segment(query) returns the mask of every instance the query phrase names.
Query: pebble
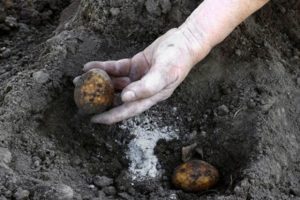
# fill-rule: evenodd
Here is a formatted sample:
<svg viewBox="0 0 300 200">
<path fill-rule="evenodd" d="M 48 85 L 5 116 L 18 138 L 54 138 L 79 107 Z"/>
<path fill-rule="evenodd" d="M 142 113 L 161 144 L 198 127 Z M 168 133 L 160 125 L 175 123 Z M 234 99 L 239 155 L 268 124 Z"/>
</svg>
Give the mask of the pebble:
<svg viewBox="0 0 300 200">
<path fill-rule="evenodd" d="M 94 185 L 100 188 L 103 188 L 109 186 L 113 184 L 113 179 L 105 176 L 95 176 L 93 179 L 93 181 Z"/>
<path fill-rule="evenodd" d="M 160 16 L 161 14 L 161 10 L 159 6 L 159 1 L 157 0 L 147 0 L 145 4 L 146 8 L 146 10 L 147 10 L 149 14 L 157 16 Z"/>
<path fill-rule="evenodd" d="M 34 73 L 33 74 L 33 79 L 37 82 L 41 84 L 46 83 L 49 79 L 50 78 L 49 74 L 43 71 L 38 71 Z"/>
<path fill-rule="evenodd" d="M 116 193 L 116 188 L 113 186 L 109 186 L 107 187 L 106 187 L 103 189 L 104 193 L 110 196 L 117 194 Z"/>
<path fill-rule="evenodd" d="M 18 188 L 16 192 L 15 192 L 13 196 L 14 196 L 15 200 L 27 200 L 29 198 L 30 192 L 27 190 L 23 190 L 22 188 Z"/>
<path fill-rule="evenodd" d="M 0 147 L 0 163 L 9 164 L 11 162 L 12 158 L 11 152 L 6 148 L 4 148 Z"/>
<path fill-rule="evenodd" d="M 118 193 L 118 197 L 119 195 L 122 199 L 129 200 L 133 200 L 133 197 L 132 197 L 128 194 L 125 192 L 121 192 L 123 193 Z"/>
<path fill-rule="evenodd" d="M 23 23 L 19 23 L 19 31 L 23 33 L 29 33 L 30 31 L 30 27 L 27 25 Z"/>
<path fill-rule="evenodd" d="M 217 110 L 217 114 L 221 116 L 223 116 L 229 113 L 229 110 L 227 106 L 226 105 L 222 105 L 218 107 Z"/>
<path fill-rule="evenodd" d="M 182 147 L 182 161 L 185 162 L 191 159 L 194 154 L 195 151 L 194 151 L 196 148 L 198 144 L 197 143 L 193 143 L 193 144 L 186 146 Z"/>
<path fill-rule="evenodd" d="M 10 27 L 13 28 L 19 27 L 18 26 L 18 24 L 16 18 L 15 18 L 11 16 L 7 16 L 5 19 L 5 24 Z"/>
<path fill-rule="evenodd" d="M 64 184 L 47 184 L 43 185 L 39 185 L 34 188 L 33 200 L 47 199 L 48 200 L 69 200 L 73 199 L 74 193 L 73 189 L 70 187 Z"/>
<path fill-rule="evenodd" d="M 112 16 L 116 16 L 120 13 L 120 9 L 118 8 L 112 8 L 111 7 L 110 12 Z"/>
<path fill-rule="evenodd" d="M 235 52 L 235 53 L 237 56 L 241 56 L 242 53 L 240 49 L 237 49 Z"/>
<path fill-rule="evenodd" d="M 207 132 L 205 131 L 201 131 L 200 134 L 202 137 L 206 137 L 207 136 Z"/>
<path fill-rule="evenodd" d="M 7 48 L 1 53 L 1 57 L 3 58 L 7 58 L 11 56 L 11 49 Z"/>
<path fill-rule="evenodd" d="M 78 165 L 82 164 L 82 162 L 80 158 L 75 156 L 71 161 L 72 166 L 80 166 Z"/>
<path fill-rule="evenodd" d="M 254 109 L 256 107 L 256 103 L 252 100 L 253 101 L 250 100 L 247 105 L 249 107 L 247 108 Z"/>
<path fill-rule="evenodd" d="M 171 0 L 161 0 L 160 3 L 162 10 L 162 11 L 164 14 L 168 13 L 171 9 L 172 5 L 170 1 Z"/>
</svg>

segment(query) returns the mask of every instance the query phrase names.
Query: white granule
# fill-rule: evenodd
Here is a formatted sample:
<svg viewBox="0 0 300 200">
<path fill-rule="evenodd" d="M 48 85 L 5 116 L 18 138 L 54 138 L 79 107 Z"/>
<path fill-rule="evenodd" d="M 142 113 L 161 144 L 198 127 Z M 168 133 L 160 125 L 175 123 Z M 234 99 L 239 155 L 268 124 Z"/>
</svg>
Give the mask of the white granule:
<svg viewBox="0 0 300 200">
<path fill-rule="evenodd" d="M 179 137 L 173 127 L 167 126 L 163 127 L 159 127 L 155 121 L 155 119 L 151 119 L 145 116 L 141 117 L 141 116 L 124 122 L 120 128 L 129 130 L 130 134 L 134 135 L 135 137 L 129 144 L 129 149 L 127 153 L 127 157 L 131 162 L 129 168 L 129 172 L 131 175 L 133 180 L 140 181 L 157 177 L 160 175 L 160 171 L 158 169 L 159 165 L 157 157 L 154 154 L 154 149 L 158 140 L 163 139 L 167 141 L 174 139 Z"/>
</svg>

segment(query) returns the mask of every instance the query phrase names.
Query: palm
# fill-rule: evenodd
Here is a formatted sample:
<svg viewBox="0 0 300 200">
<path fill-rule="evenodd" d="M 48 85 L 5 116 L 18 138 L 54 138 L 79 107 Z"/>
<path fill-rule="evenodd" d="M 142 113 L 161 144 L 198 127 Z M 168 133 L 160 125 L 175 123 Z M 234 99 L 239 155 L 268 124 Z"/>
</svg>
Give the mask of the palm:
<svg viewBox="0 0 300 200">
<path fill-rule="evenodd" d="M 167 99 L 184 79 L 190 70 L 194 63 L 193 56 L 189 50 L 186 40 L 183 39 L 182 35 L 179 31 L 173 30 L 159 38 L 143 51 L 137 54 L 130 59 L 125 59 L 114 61 L 99 62 L 97 61 L 87 63 L 83 69 L 87 71 L 93 68 L 100 68 L 106 71 L 111 76 L 115 89 L 122 91 L 122 98 L 123 104 L 106 112 L 94 117 L 92 121 L 99 123 L 111 124 L 136 115 L 148 109 L 155 104 L 160 101 Z"/>
</svg>

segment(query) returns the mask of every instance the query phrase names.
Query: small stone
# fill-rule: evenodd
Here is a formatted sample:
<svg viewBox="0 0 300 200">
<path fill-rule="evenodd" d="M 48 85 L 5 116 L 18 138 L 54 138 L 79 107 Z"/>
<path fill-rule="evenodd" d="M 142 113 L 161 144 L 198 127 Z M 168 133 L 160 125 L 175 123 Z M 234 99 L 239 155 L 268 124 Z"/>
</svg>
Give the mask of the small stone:
<svg viewBox="0 0 300 200">
<path fill-rule="evenodd" d="M 202 137 L 206 137 L 207 136 L 207 132 L 205 131 L 201 131 L 200 134 Z"/>
<path fill-rule="evenodd" d="M 194 151 L 197 146 L 197 143 L 193 143 L 193 144 L 186 146 L 182 147 L 182 161 L 185 162 L 191 159 L 194 154 L 195 151 Z"/>
<path fill-rule="evenodd" d="M 173 193 L 169 195 L 168 199 L 173 200 L 177 200 L 178 199 L 176 193 Z"/>
<path fill-rule="evenodd" d="M 171 9 L 172 8 L 172 4 L 171 4 L 170 0 L 161 0 L 160 3 L 162 10 L 162 11 L 164 14 L 168 13 Z"/>
<path fill-rule="evenodd" d="M 129 187 L 127 191 L 128 191 L 129 194 L 134 195 L 136 194 L 136 192 L 134 188 L 133 187 Z"/>
<path fill-rule="evenodd" d="M 120 9 L 118 8 L 112 8 L 111 7 L 110 12 L 112 16 L 116 16 L 120 13 Z"/>
<path fill-rule="evenodd" d="M 243 193 L 243 189 L 239 186 L 236 186 L 234 189 L 234 193 L 239 196 Z"/>
<path fill-rule="evenodd" d="M 7 58 L 10 57 L 11 53 L 11 49 L 7 48 L 1 53 L 1 57 L 3 58 Z"/>
<path fill-rule="evenodd" d="M 35 162 L 34 160 L 33 166 L 34 168 L 38 168 L 39 167 L 41 162 L 39 161 L 41 160 L 36 160 Z"/>
<path fill-rule="evenodd" d="M 285 8 L 281 6 L 282 7 L 279 7 L 281 13 L 284 14 L 286 13 L 286 9 Z"/>
<path fill-rule="evenodd" d="M 169 17 L 170 21 L 173 21 L 179 23 L 183 20 L 184 17 L 183 16 L 179 6 L 177 6 L 171 9 L 173 10 L 170 12 L 169 13 Z"/>
<path fill-rule="evenodd" d="M 241 56 L 242 53 L 240 49 L 236 49 L 235 53 L 237 56 Z"/>
<path fill-rule="evenodd" d="M 39 185 L 34 188 L 33 200 L 47 199 L 48 200 L 69 200 L 73 199 L 74 193 L 72 188 L 64 184 L 46 184 L 44 185 Z"/>
<path fill-rule="evenodd" d="M 46 83 L 49 79 L 50 78 L 49 74 L 43 71 L 38 71 L 34 73 L 33 74 L 33 79 L 37 82 L 41 84 Z"/>
<path fill-rule="evenodd" d="M 116 194 L 116 190 L 114 186 L 109 186 L 107 187 L 106 187 L 103 189 L 104 193 L 110 196 L 112 196 Z"/>
<path fill-rule="evenodd" d="M 105 176 L 95 176 L 93 180 L 94 185 L 100 188 L 103 188 L 109 186 L 113 184 L 113 179 L 110 178 Z"/>
<path fill-rule="evenodd" d="M 218 107 L 217 110 L 217 114 L 221 116 L 223 116 L 229 113 L 229 110 L 227 106 L 226 105 L 222 105 Z"/>
<path fill-rule="evenodd" d="M 120 193 L 118 193 L 118 197 L 119 195 L 122 199 L 129 200 L 133 200 L 133 196 L 132 198 L 128 193 L 124 192 Z"/>
<path fill-rule="evenodd" d="M 15 200 L 27 200 L 29 198 L 30 192 L 27 190 L 23 190 L 22 188 L 18 188 L 16 192 L 15 191 L 14 196 Z"/>
<path fill-rule="evenodd" d="M 250 99 L 248 103 L 248 108 L 252 109 L 256 107 L 256 104 L 254 100 L 252 99 Z"/>
<path fill-rule="evenodd" d="M 11 28 L 15 28 L 19 26 L 18 25 L 16 18 L 15 18 L 11 16 L 7 16 L 5 19 L 5 24 Z"/>
<path fill-rule="evenodd" d="M 80 158 L 78 157 L 74 157 L 71 162 L 72 166 L 80 166 L 78 165 L 82 164 L 82 162 Z"/>
<path fill-rule="evenodd" d="M 23 23 L 19 23 L 19 31 L 23 33 L 29 33 L 30 31 L 30 30 L 29 26 Z"/>
<path fill-rule="evenodd" d="M 11 162 L 12 158 L 11 152 L 6 148 L 4 148 L 0 147 L 0 163 L 7 164 L 9 164 Z"/>
<path fill-rule="evenodd" d="M 147 0 L 145 4 L 146 8 L 146 10 L 147 10 L 149 14 L 157 16 L 160 16 L 161 14 L 161 10 L 159 6 L 159 1 L 157 0 Z"/>
</svg>

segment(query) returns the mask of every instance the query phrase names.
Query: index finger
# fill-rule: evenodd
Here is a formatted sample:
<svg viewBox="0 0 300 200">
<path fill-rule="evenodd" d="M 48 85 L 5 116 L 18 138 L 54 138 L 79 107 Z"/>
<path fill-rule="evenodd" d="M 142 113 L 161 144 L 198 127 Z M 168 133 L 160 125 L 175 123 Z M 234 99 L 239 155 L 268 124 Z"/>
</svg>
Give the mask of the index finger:
<svg viewBox="0 0 300 200">
<path fill-rule="evenodd" d="M 88 71 L 94 68 L 98 68 L 103 70 L 107 72 L 109 75 L 116 76 L 128 76 L 130 70 L 131 64 L 131 59 L 120 59 L 122 60 L 112 61 L 103 61 L 105 62 L 97 61 L 92 61 L 85 64 L 83 69 L 84 71 Z"/>
</svg>

